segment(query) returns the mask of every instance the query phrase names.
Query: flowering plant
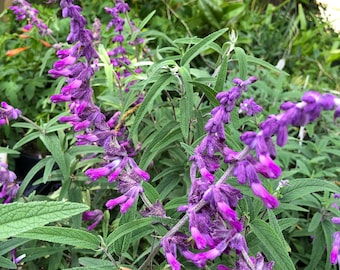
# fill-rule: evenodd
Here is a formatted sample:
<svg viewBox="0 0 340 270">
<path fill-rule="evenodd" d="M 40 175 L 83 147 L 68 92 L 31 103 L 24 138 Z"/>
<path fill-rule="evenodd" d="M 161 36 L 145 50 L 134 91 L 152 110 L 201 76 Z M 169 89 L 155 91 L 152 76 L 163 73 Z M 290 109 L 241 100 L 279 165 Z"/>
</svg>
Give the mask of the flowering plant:
<svg viewBox="0 0 340 270">
<path fill-rule="evenodd" d="M 10 268 L 18 266 L 75 269 L 191 269 L 195 268 L 218 269 L 294 269 L 303 264 L 311 269 L 321 265 L 328 269 L 337 264 L 340 244 L 336 227 L 339 223 L 338 186 L 332 182 L 337 176 L 325 166 L 327 174 L 310 173 L 311 164 L 305 161 L 310 154 L 304 150 L 323 125 L 309 127 L 323 115 L 332 127 L 340 115 L 340 99 L 336 94 L 305 90 L 299 101 L 275 100 L 271 108 L 260 105 L 262 90 L 261 77 L 269 77 L 272 81 L 286 79 L 286 73 L 262 60 L 246 54 L 237 44 L 236 32 L 221 29 L 203 38 L 168 39 L 169 46 L 150 51 L 145 42 L 157 32 L 141 31 L 153 14 L 137 24 L 129 18 L 130 6 L 122 0 L 117 0 L 114 6 L 104 9 L 112 17 L 107 25 L 112 34 L 112 44 L 104 46 L 101 40 L 102 28 L 97 18 L 91 30 L 87 19 L 73 0 L 60 0 L 62 18 L 69 18 L 70 30 L 65 43 L 56 47 L 57 58 L 48 74 L 57 81 L 59 86 L 50 98 L 52 103 L 64 104 L 65 111 L 45 123 L 38 124 L 25 116 L 21 110 L 5 102 L 0 103 L 0 124 L 27 129 L 27 135 L 14 145 L 15 149 L 33 139 L 40 139 L 50 154 L 36 164 L 22 181 L 18 181 L 15 174 L 5 162 L 0 163 L 1 207 L 0 233 L 2 254 L 0 266 Z M 25 191 L 33 176 L 43 167 L 43 176 L 35 183 L 58 182 L 58 188 L 46 195 Z M 294 238 L 301 237 L 294 229 L 301 226 L 306 237 L 302 239 L 314 243 L 309 259 L 300 258 L 297 251 L 301 248 Z M 338 156 L 337 134 L 330 129 L 328 141 L 319 144 L 328 145 L 330 155 Z M 200 68 L 197 58 L 208 52 L 212 52 L 213 68 Z M 26 1 L 16 1 L 12 10 L 22 18 L 21 4 L 31 7 Z M 40 21 L 27 15 L 31 24 L 46 30 Z M 307 211 L 314 215 L 309 224 L 303 216 Z M 326 255 L 311 256 L 325 249 Z M 226 40 L 221 47 L 217 39 Z M 298 130 L 297 140 L 292 136 Z M 12 150 L 0 149 L 10 154 Z M 287 157 L 286 147 L 291 151 Z"/>
</svg>

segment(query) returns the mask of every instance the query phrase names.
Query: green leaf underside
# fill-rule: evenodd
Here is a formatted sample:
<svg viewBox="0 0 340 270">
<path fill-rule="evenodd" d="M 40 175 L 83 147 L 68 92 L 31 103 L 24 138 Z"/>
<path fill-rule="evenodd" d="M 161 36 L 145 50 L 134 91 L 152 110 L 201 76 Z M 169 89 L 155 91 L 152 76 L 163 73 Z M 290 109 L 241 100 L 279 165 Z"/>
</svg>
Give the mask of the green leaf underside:
<svg viewBox="0 0 340 270">
<path fill-rule="evenodd" d="M 4 239 L 10 237 L 15 236 L 19 234 L 45 225 L 51 222 L 53 222 L 68 218 L 72 216 L 83 212 L 87 210 L 88 206 L 83 204 L 67 202 L 53 202 L 39 201 L 41 202 L 17 203 L 13 203 L 0 205 L 0 239 Z"/>
<path fill-rule="evenodd" d="M 71 228 L 55 227 L 41 227 L 22 233 L 17 237 L 32 239 L 36 239 L 44 241 L 69 245 L 82 248 L 95 250 L 99 247 L 100 241 L 97 237 L 90 233 L 86 231 Z"/>
</svg>

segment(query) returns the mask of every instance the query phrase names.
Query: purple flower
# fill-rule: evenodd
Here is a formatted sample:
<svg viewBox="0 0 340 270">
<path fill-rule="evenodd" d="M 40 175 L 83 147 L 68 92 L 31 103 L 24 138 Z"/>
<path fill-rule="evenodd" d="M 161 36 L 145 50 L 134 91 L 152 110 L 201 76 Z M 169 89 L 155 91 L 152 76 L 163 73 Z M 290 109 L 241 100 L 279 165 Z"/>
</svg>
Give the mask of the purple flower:
<svg viewBox="0 0 340 270">
<path fill-rule="evenodd" d="M 16 16 L 16 20 L 20 21 L 21 20 L 27 19 L 28 21 L 28 25 L 24 27 L 25 29 L 29 30 L 33 25 L 37 27 L 39 31 L 40 35 L 52 35 L 52 30 L 48 28 L 48 26 L 37 16 L 39 12 L 37 9 L 33 8 L 31 4 L 24 0 L 14 0 L 13 5 L 8 8 L 13 11 Z"/>
<path fill-rule="evenodd" d="M 16 177 L 15 173 L 9 170 L 8 171 L 8 166 L 6 163 L 0 162 L 0 187 L 1 189 L 0 194 L 0 198 L 4 198 L 6 200 L 2 203 L 6 204 L 10 202 L 16 195 L 19 188 L 19 186 L 15 181 L 17 177 Z"/>
<path fill-rule="evenodd" d="M 276 208 L 278 207 L 279 203 L 277 199 L 277 198 L 272 195 L 263 187 L 261 183 L 252 183 L 251 186 L 251 188 L 254 194 L 262 199 L 262 200 L 266 207 L 271 209 Z"/>
<path fill-rule="evenodd" d="M 157 200 L 152 206 L 148 207 L 140 212 L 143 217 L 155 216 L 156 217 L 163 217 L 163 218 L 167 217 L 166 214 L 166 212 L 163 206 L 160 201 Z"/>
<path fill-rule="evenodd" d="M 277 179 L 281 174 L 281 169 L 271 158 L 268 154 L 264 155 L 259 155 L 259 162 L 255 164 L 255 167 L 256 171 L 260 173 L 264 176 L 268 178 L 270 178 Z"/>
<path fill-rule="evenodd" d="M 255 115 L 262 111 L 262 107 L 257 104 L 254 100 L 254 98 L 249 98 L 251 99 L 245 99 L 240 105 L 239 113 L 245 112 L 247 116 Z"/>
<path fill-rule="evenodd" d="M 87 211 L 82 214 L 82 220 L 85 221 L 94 220 L 94 223 L 87 227 L 88 231 L 89 231 L 95 228 L 99 223 L 102 219 L 104 215 L 102 211 L 98 209 L 91 211 Z"/>
<path fill-rule="evenodd" d="M 8 124 L 9 120 L 14 119 L 16 119 L 22 114 L 20 110 L 13 107 L 5 102 L 1 102 L 0 113 L 0 125 L 3 125 Z"/>
<path fill-rule="evenodd" d="M 340 245 L 340 232 L 335 232 L 333 235 L 333 243 L 331 252 L 330 256 L 330 260 L 331 264 L 337 264 L 337 262 L 340 266 L 340 257 L 339 253 Z"/>
</svg>

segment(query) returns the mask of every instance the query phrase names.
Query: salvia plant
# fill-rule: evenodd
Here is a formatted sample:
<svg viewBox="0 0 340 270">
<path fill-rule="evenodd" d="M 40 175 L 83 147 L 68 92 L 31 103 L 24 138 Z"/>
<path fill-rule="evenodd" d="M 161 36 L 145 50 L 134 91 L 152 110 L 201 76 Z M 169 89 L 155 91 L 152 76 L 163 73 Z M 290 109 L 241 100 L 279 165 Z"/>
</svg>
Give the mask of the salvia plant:
<svg viewBox="0 0 340 270">
<path fill-rule="evenodd" d="M 334 93 L 309 90 L 301 93 L 300 100 L 283 98 L 282 83 L 287 77 L 285 72 L 260 59 L 246 54 L 237 44 L 236 32 L 222 29 L 203 38 L 190 37 L 171 40 L 163 33 L 144 29 L 153 14 L 138 22 L 131 19 L 129 5 L 121 0 L 104 9 L 111 17 L 106 26 L 96 17 L 91 27 L 78 4 L 71 0 L 60 0 L 61 16 L 69 20 L 69 31 L 66 41 L 53 44 L 57 59 L 46 76 L 58 81 L 57 86 L 50 98 L 54 116 L 47 123 L 37 123 L 24 116 L 19 109 L 2 100 L 0 111 L 0 126 L 25 129 L 26 133 L 12 148 L 0 147 L 4 159 L 0 163 L 1 212 L 0 227 L 0 266 L 9 269 L 216 269 L 220 270 L 233 269 L 335 269 L 340 263 L 339 199 L 340 189 L 332 180 L 339 170 L 327 170 L 327 174 L 310 173 L 311 166 L 305 159 L 312 154 L 307 145 L 316 139 L 316 152 L 320 154 L 330 141 L 334 142 L 327 153 L 332 156 L 321 155 L 317 161 L 327 163 L 326 159 L 339 159 L 337 133 L 332 133 L 340 113 L 340 98 Z M 18 178 L 6 155 L 18 155 L 21 146 L 38 139 L 50 153 L 33 166 L 23 179 Z M 25 20 L 27 30 L 36 27 L 41 35 L 52 35 L 52 31 L 38 16 L 38 11 L 27 1 L 15 0 L 10 8 L 18 21 Z M 266 93 L 273 101 L 269 109 L 261 94 L 266 89 L 265 78 L 276 86 L 278 94 Z M 56 182 L 56 189 L 41 195 L 33 186 Z M 155 37 L 163 38 L 168 46 L 151 49 L 147 43 Z M 329 124 L 325 142 L 316 132 L 324 128 L 321 118 Z M 228 39 L 221 47 L 216 40 Z M 201 58 L 210 65 L 202 67 Z M 43 170 L 37 180 L 32 179 Z M 102 41 L 109 36 L 110 42 Z"/>
</svg>

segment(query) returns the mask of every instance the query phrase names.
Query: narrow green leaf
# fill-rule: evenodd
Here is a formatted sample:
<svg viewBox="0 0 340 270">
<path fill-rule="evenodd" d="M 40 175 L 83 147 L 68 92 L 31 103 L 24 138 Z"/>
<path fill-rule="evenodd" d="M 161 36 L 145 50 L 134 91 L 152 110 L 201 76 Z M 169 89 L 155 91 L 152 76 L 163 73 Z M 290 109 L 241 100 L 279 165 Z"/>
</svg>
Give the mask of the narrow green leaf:
<svg viewBox="0 0 340 270">
<path fill-rule="evenodd" d="M 187 196 L 185 196 L 180 198 L 175 198 L 168 202 L 164 207 L 166 210 L 174 209 L 176 209 L 180 206 L 186 205 L 188 204 L 188 200 Z"/>
<path fill-rule="evenodd" d="M 143 182 L 143 186 L 144 192 L 146 196 L 151 203 L 155 203 L 156 201 L 160 199 L 160 196 L 156 189 L 149 183 L 147 182 Z"/>
<path fill-rule="evenodd" d="M 264 67 L 268 69 L 279 73 L 279 74 L 283 74 L 287 76 L 289 76 L 289 74 L 277 68 L 271 64 L 261 59 L 257 58 L 253 56 L 247 55 L 246 58 L 247 58 L 247 62 L 250 62 Z"/>
<path fill-rule="evenodd" d="M 0 255 L 3 255 L 18 247 L 19 246 L 23 245 L 29 241 L 31 241 L 27 239 L 15 238 L 10 238 L 12 239 L 8 239 L 5 241 L 1 241 L 0 244 Z"/>
<path fill-rule="evenodd" d="M 49 48 L 51 49 L 48 49 L 43 58 L 41 63 L 40 68 L 39 77 L 41 77 L 42 76 L 44 71 L 47 64 L 47 62 L 50 58 L 51 60 L 51 55 L 55 53 L 55 49 L 53 48 Z"/>
<path fill-rule="evenodd" d="M 45 167 L 48 160 L 49 159 L 41 159 L 38 163 L 33 166 L 27 174 L 21 184 L 17 193 L 17 197 L 21 197 L 23 194 L 26 188 L 29 184 L 33 178 L 41 169 Z"/>
<path fill-rule="evenodd" d="M 87 210 L 88 206 L 83 204 L 67 202 L 39 201 L 40 202 L 17 203 L 13 203 L 0 205 L 0 239 L 4 239 L 30 230 L 58 220 L 64 219 L 83 212 Z"/>
<path fill-rule="evenodd" d="M 318 227 L 320 223 L 322 218 L 322 214 L 320 212 L 316 212 L 313 216 L 310 223 L 309 224 L 308 228 L 308 232 L 312 232 Z"/>
<path fill-rule="evenodd" d="M 290 257 L 289 256 L 284 244 L 271 225 L 260 219 L 255 219 L 249 224 L 251 229 L 259 240 L 264 248 L 264 252 L 269 260 L 275 261 L 275 269 L 290 270 L 295 270 L 295 267 Z"/>
<path fill-rule="evenodd" d="M 301 30 L 306 30 L 307 26 L 307 23 L 306 18 L 304 13 L 304 9 L 301 3 L 299 3 L 298 6 L 298 13 L 300 24 Z"/>
<path fill-rule="evenodd" d="M 210 44 L 211 43 L 226 32 L 228 30 L 227 28 L 223 28 L 209 35 L 203 39 L 202 40 L 202 41 L 192 47 L 188 50 L 186 52 L 183 56 L 180 62 L 181 67 L 182 66 L 184 66 L 187 64 L 192 60 L 198 55 L 208 48 Z"/>
<path fill-rule="evenodd" d="M 214 107 L 219 106 L 219 102 L 216 98 L 216 96 L 218 92 L 212 88 L 203 83 L 196 81 L 192 81 L 192 84 L 200 89 L 207 97 L 209 101 L 213 108 Z"/>
<path fill-rule="evenodd" d="M 239 68 L 239 75 L 242 80 L 245 80 L 247 75 L 247 59 L 245 51 L 241 48 L 240 47 L 236 47 L 235 50 L 235 56 L 238 62 Z"/>
<path fill-rule="evenodd" d="M 319 268 L 317 267 L 319 263 L 322 258 L 323 254 L 324 254 L 326 245 L 323 233 L 321 227 L 318 227 L 315 233 L 314 232 L 314 236 L 312 248 L 312 253 L 310 257 L 309 265 L 304 269 L 309 270 L 314 270 Z"/>
<path fill-rule="evenodd" d="M 279 237 L 281 242 L 284 243 L 286 251 L 289 252 L 291 251 L 291 249 L 289 245 L 286 241 L 282 232 L 282 228 L 281 228 L 277 219 L 275 215 L 272 210 L 268 210 L 268 212 L 269 220 L 270 224 L 275 231 Z"/>
<path fill-rule="evenodd" d="M 124 236 L 125 235 L 130 233 L 138 229 L 148 225 L 152 223 L 154 220 L 154 218 L 141 218 L 143 219 L 138 219 L 127 223 L 115 229 L 107 238 L 106 243 L 107 241 L 107 246 L 111 246 L 116 240 Z"/>
<path fill-rule="evenodd" d="M 327 258 L 330 258 L 330 254 L 332 250 L 333 241 L 334 241 L 333 235 L 335 231 L 334 224 L 332 223 L 328 220 L 324 220 L 321 224 L 322 225 L 322 229 L 324 236 L 324 240 L 325 238 L 326 245 L 325 249 L 327 250 L 327 256 L 326 264 L 324 269 L 326 270 L 331 269 L 330 260 Z"/>
<path fill-rule="evenodd" d="M 289 185 L 289 186 L 284 187 L 281 192 L 282 197 L 280 201 L 283 202 L 290 202 L 303 197 L 308 194 L 315 192 L 322 191 L 326 191 L 326 190 L 331 192 L 340 193 L 340 188 L 336 185 L 330 182 L 323 180 L 307 178 L 304 178 L 300 179 L 296 179 L 290 180 Z"/>
<path fill-rule="evenodd" d="M 98 53 L 99 57 L 103 63 L 104 65 L 104 70 L 106 78 L 106 85 L 109 91 L 109 93 L 112 93 L 114 84 L 113 81 L 113 67 L 110 61 L 110 59 L 105 48 L 101 43 L 98 48 Z"/>
<path fill-rule="evenodd" d="M 224 85 L 227 77 L 228 59 L 229 61 L 228 57 L 224 57 L 219 68 L 220 68 L 216 79 L 216 83 L 214 89 L 217 92 L 222 92 L 224 88 Z"/>
<path fill-rule="evenodd" d="M 149 22 L 156 12 L 156 10 L 153 10 L 152 12 L 148 14 L 148 16 L 143 19 L 138 25 L 138 29 L 142 30 L 148 22 Z M 135 40 L 137 36 L 139 33 L 139 31 L 134 31 L 132 35 L 131 40 Z"/>
<path fill-rule="evenodd" d="M 75 145 L 77 146 L 73 146 L 67 151 L 71 156 L 78 155 L 86 154 L 97 153 L 104 153 L 104 148 L 99 146 L 93 145 Z"/>
<path fill-rule="evenodd" d="M 40 136 L 40 138 L 44 143 L 44 144 L 49 151 L 50 152 L 57 163 L 63 175 L 64 181 L 68 181 L 70 178 L 70 166 L 69 162 L 66 157 L 68 156 L 66 155 L 65 155 L 61 145 L 61 143 L 57 136 L 54 134 L 48 134 Z"/>
<path fill-rule="evenodd" d="M 194 148 L 191 146 L 182 142 L 180 142 L 181 145 L 189 155 L 193 155 L 194 153 Z"/>
<path fill-rule="evenodd" d="M 159 152 L 163 150 L 168 146 L 176 142 L 181 140 L 182 136 L 181 130 L 177 127 L 178 128 L 173 129 L 150 149 L 151 152 Z"/>
<path fill-rule="evenodd" d="M 20 152 L 9 148 L 4 147 L 0 147 L 0 153 L 15 154 L 20 154 Z"/>
<path fill-rule="evenodd" d="M 137 111 L 134 122 L 130 131 L 130 137 L 131 137 L 135 140 L 137 140 L 138 128 L 144 116 L 147 112 L 147 110 L 151 108 L 153 104 L 153 102 L 156 98 L 164 89 L 170 82 L 173 78 L 168 74 L 162 74 L 158 79 L 151 87 L 147 92 L 143 101 L 140 107 Z"/>
<path fill-rule="evenodd" d="M 17 127 L 31 129 L 36 130 L 36 126 L 30 123 L 24 122 L 16 122 L 12 124 L 11 127 Z"/>
<path fill-rule="evenodd" d="M 48 181 L 48 180 L 51 174 L 53 167 L 55 163 L 55 159 L 52 157 L 45 157 L 46 161 L 47 159 L 46 165 L 44 170 L 43 179 L 43 183 L 49 182 Z"/>
<path fill-rule="evenodd" d="M 37 131 L 26 135 L 17 142 L 13 147 L 13 149 L 17 149 L 31 141 L 32 141 L 39 137 L 41 133 Z"/>
<path fill-rule="evenodd" d="M 100 239 L 94 235 L 86 231 L 78 229 L 59 227 L 51 227 L 47 226 L 45 227 L 41 227 L 19 234 L 18 237 L 31 239 L 35 239 L 45 241 L 73 246 L 81 248 L 95 250 L 99 247 L 100 243 Z"/>
<path fill-rule="evenodd" d="M 54 131 L 64 130 L 72 127 L 72 125 L 68 124 L 57 124 L 59 125 L 55 125 L 51 127 L 46 128 L 45 132 L 47 133 L 56 132 Z"/>
<path fill-rule="evenodd" d="M 16 265 L 9 259 L 4 257 L 0 256 L 0 266 L 1 268 L 10 269 L 17 269 Z"/>
<path fill-rule="evenodd" d="M 189 82 L 191 81 L 191 77 L 190 73 L 188 69 L 184 67 L 180 67 L 179 70 L 180 78 L 182 86 L 183 87 L 185 92 L 180 101 L 180 117 L 179 115 L 180 126 L 183 136 L 187 141 L 189 134 L 190 121 L 192 117 L 193 103 L 193 85 Z"/>
</svg>

